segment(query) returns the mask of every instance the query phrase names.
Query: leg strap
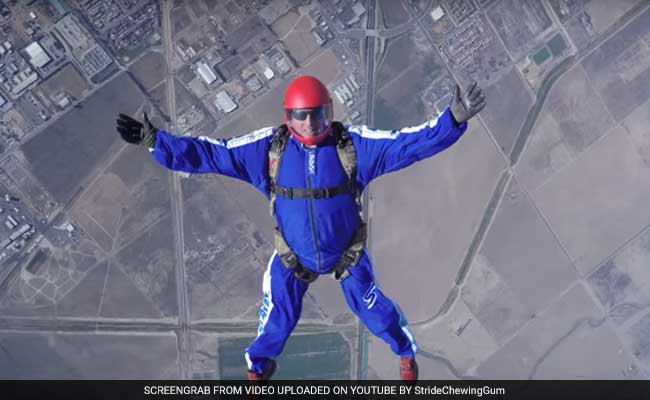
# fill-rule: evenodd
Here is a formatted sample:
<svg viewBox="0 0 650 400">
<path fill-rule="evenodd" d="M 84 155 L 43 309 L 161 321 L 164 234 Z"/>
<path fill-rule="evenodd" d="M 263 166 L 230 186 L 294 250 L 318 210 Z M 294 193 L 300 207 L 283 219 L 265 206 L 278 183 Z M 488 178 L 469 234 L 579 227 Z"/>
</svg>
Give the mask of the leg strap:
<svg viewBox="0 0 650 400">
<path fill-rule="evenodd" d="M 341 281 L 345 279 L 350 275 L 349 268 L 356 266 L 361 257 L 366 244 L 367 236 L 367 224 L 361 221 L 358 229 L 357 229 L 349 247 L 342 254 L 330 276 L 337 281 Z M 296 277 L 306 283 L 312 283 L 318 278 L 318 274 L 310 270 L 303 267 L 300 263 L 296 254 L 290 249 L 277 225 L 274 229 L 274 246 L 284 266 L 288 269 L 293 270 Z"/>
<path fill-rule="evenodd" d="M 296 255 L 289 247 L 279 229 L 276 225 L 274 232 L 274 245 L 282 263 L 288 269 L 293 271 L 296 278 L 308 284 L 313 282 L 318 278 L 318 274 L 310 270 L 303 267 L 300 263 Z"/>
<path fill-rule="evenodd" d="M 350 275 L 349 268 L 356 266 L 361 257 L 366 244 L 367 236 L 367 226 L 362 220 L 352 240 L 350 245 L 342 255 L 335 267 L 330 276 L 337 281 L 342 281 Z"/>
</svg>

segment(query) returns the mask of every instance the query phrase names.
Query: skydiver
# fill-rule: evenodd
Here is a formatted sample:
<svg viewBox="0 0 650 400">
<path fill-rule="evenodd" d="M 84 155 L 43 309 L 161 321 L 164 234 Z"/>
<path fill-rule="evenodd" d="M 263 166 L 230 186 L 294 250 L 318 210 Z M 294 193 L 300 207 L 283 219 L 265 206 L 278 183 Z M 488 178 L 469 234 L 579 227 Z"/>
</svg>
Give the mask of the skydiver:
<svg viewBox="0 0 650 400">
<path fill-rule="evenodd" d="M 391 131 L 374 129 L 363 126 L 344 126 L 333 119 L 332 101 L 327 89 L 317 78 L 300 75 L 289 84 L 284 97 L 284 124 L 278 127 L 266 127 L 243 136 L 224 139 L 205 137 L 178 137 L 153 126 L 145 112 L 142 122 L 120 113 L 116 129 L 125 141 L 147 147 L 157 162 L 168 169 L 193 173 L 219 173 L 252 184 L 270 200 L 270 210 L 276 221 L 273 253 L 263 277 L 263 297 L 256 340 L 245 351 L 249 380 L 268 380 L 276 370 L 275 362 L 300 317 L 303 297 L 309 285 L 321 275 L 328 274 L 339 281 L 349 308 L 362 320 L 369 331 L 386 342 L 400 359 L 401 380 L 416 381 L 419 374 L 415 356 L 417 347 L 406 320 L 396 305 L 382 293 L 374 278 L 371 259 L 365 248 L 366 226 L 361 217 L 361 193 L 370 181 L 384 174 L 399 170 L 442 151 L 456 142 L 467 129 L 467 122 L 485 106 L 485 99 L 480 87 L 473 81 L 463 95 L 456 84 L 449 106 L 437 117 L 416 126 Z"/>
</svg>

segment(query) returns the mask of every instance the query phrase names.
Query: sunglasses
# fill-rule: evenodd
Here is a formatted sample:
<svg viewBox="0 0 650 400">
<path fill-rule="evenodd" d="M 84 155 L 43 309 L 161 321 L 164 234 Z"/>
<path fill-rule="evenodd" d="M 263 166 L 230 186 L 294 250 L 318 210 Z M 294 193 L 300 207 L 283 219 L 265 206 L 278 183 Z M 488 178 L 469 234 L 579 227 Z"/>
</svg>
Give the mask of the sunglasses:
<svg viewBox="0 0 650 400">
<path fill-rule="evenodd" d="M 313 109 L 294 109 L 290 110 L 290 115 L 292 119 L 300 121 L 304 121 L 309 115 L 311 118 L 311 120 L 323 120 L 327 118 L 326 111 L 324 107 L 321 107 Z"/>
</svg>

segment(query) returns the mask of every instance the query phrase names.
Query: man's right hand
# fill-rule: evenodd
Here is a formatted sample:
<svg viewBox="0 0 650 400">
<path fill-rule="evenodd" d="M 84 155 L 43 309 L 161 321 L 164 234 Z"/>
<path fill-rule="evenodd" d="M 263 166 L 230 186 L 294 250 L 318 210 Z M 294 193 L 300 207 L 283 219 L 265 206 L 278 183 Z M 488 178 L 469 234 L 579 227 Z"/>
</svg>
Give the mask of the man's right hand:
<svg viewBox="0 0 650 400">
<path fill-rule="evenodd" d="M 156 140 L 156 133 L 157 129 L 152 125 L 147 116 L 146 112 L 143 112 L 143 118 L 144 122 L 139 121 L 127 115 L 120 113 L 117 122 L 117 130 L 120 134 L 123 140 L 129 143 L 141 145 L 151 148 L 155 146 Z"/>
</svg>

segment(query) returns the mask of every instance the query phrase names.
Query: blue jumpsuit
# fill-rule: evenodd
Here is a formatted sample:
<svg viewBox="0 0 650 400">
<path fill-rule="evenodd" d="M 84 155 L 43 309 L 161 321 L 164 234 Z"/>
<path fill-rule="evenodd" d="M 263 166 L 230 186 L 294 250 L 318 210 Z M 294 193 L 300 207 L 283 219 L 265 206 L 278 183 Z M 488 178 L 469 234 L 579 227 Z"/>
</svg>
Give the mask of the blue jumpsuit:
<svg viewBox="0 0 650 400">
<path fill-rule="evenodd" d="M 319 199 L 288 199 L 277 195 L 275 207 L 277 223 L 286 241 L 304 267 L 320 274 L 330 274 L 351 240 L 360 222 L 353 194 L 342 194 L 331 198 Z M 150 150 L 155 159 L 166 168 L 192 173 L 218 173 L 251 183 L 270 200 L 268 169 L 269 143 L 276 129 L 267 127 L 242 136 L 227 139 L 180 137 L 158 130 L 155 147 Z M 357 185 L 362 190 L 374 178 L 406 167 L 417 161 L 430 157 L 455 143 L 466 130 L 467 123 L 458 125 L 447 109 L 436 118 L 420 125 L 399 130 L 379 130 L 361 126 L 348 126 L 347 130 L 357 152 Z M 275 251 L 269 261 L 263 280 L 263 297 L 256 340 L 248 348 L 245 355 L 249 370 L 262 374 L 268 362 L 279 355 L 300 317 L 303 297 L 309 286 L 287 270 Z M 365 251 L 357 266 L 349 269 L 351 276 L 340 283 L 349 307 L 364 323 L 370 332 L 387 342 L 395 354 L 401 357 L 414 357 L 417 347 L 406 322 L 396 305 L 382 293 L 375 281 L 370 257 Z M 307 148 L 292 137 L 287 142 L 278 175 L 278 184 L 285 187 L 307 189 L 334 187 L 348 180 L 338 158 L 333 137 L 329 136 L 314 148 Z"/>
</svg>

